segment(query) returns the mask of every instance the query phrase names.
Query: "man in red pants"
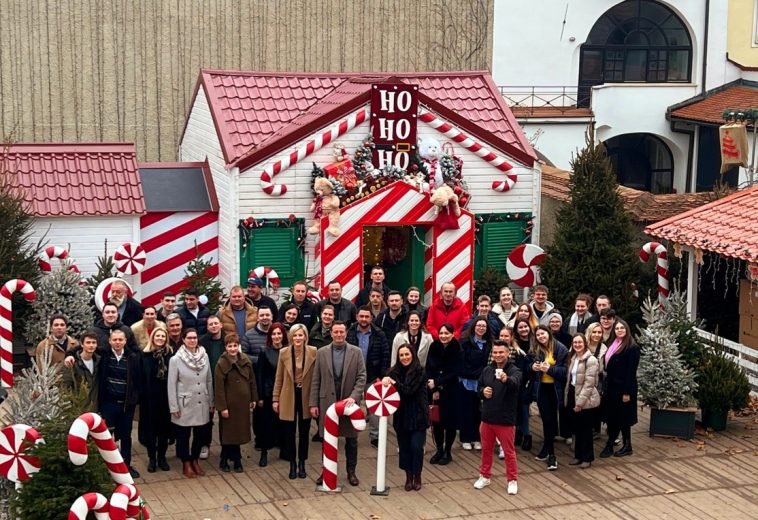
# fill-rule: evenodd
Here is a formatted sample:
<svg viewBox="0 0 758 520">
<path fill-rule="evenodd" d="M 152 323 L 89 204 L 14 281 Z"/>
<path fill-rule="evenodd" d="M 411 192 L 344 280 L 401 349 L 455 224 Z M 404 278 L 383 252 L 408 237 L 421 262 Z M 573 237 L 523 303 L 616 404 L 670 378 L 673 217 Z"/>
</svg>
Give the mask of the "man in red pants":
<svg viewBox="0 0 758 520">
<path fill-rule="evenodd" d="M 481 455 L 480 476 L 473 486 L 477 489 L 482 489 L 490 484 L 495 437 L 504 449 L 507 481 L 507 491 L 509 495 L 516 495 L 518 490 L 517 480 L 518 474 L 516 453 L 514 443 L 515 426 L 517 415 L 519 387 L 522 375 L 520 371 L 510 360 L 508 348 L 504 341 L 496 340 L 493 344 L 491 353 L 493 362 L 483 369 L 478 385 L 479 393 L 482 398 L 482 420 L 480 426 L 480 433 L 482 446 Z"/>
</svg>

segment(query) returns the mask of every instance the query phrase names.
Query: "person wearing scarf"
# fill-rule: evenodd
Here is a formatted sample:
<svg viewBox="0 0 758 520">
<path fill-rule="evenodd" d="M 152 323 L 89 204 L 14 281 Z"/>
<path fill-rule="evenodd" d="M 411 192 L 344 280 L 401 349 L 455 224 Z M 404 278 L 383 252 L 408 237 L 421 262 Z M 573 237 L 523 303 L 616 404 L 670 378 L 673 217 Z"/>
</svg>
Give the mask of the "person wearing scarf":
<svg viewBox="0 0 758 520">
<path fill-rule="evenodd" d="M 592 298 L 586 294 L 579 294 L 575 301 L 575 311 L 570 317 L 569 321 L 563 324 L 563 331 L 571 337 L 578 333 L 584 333 L 589 324 L 593 322 L 593 314 L 589 310 L 592 304 Z"/>
<path fill-rule="evenodd" d="M 535 340 L 528 319 L 516 319 L 510 343 L 511 357 L 515 364 L 523 372 L 520 384 L 518 416 L 514 443 L 516 447 L 520 447 L 525 451 L 530 451 L 533 443 L 529 422 L 530 414 L 530 407 L 532 400 L 532 385 L 528 376 L 532 359 L 531 354 Z"/>
<path fill-rule="evenodd" d="M 143 391 L 141 395 L 138 434 L 139 442 L 147 448 L 148 460 L 147 469 L 149 473 L 156 472 L 156 465 L 163 471 L 170 471 L 166 456 L 169 439 L 172 435 L 171 415 L 169 411 L 168 390 L 168 368 L 170 360 L 174 352 L 168 344 L 168 331 L 164 328 L 154 328 L 142 352 L 142 370 L 141 387 Z"/>
<path fill-rule="evenodd" d="M 631 426 L 637 423 L 637 379 L 636 374 L 640 358 L 640 350 L 633 340 L 627 323 L 620 318 L 616 320 L 614 331 L 615 339 L 608 348 L 603 358 L 606 386 L 602 401 L 608 428 L 608 442 L 600 454 L 601 459 L 612 456 L 621 457 L 633 454 L 631 439 Z M 622 435 L 623 444 L 621 449 L 617 452 L 613 451 L 614 442 L 620 431 Z"/>
<path fill-rule="evenodd" d="M 486 365 L 489 358 L 492 342 L 489 323 L 487 317 L 479 315 L 473 322 L 465 335 L 465 339 L 461 343 L 462 356 L 463 360 L 459 380 L 462 387 L 462 406 L 460 410 L 461 418 L 460 439 L 464 450 L 482 450 L 480 439 L 481 407 L 481 399 L 478 392 L 478 382 L 483 369 Z"/>
<path fill-rule="evenodd" d="M 182 344 L 169 362 L 168 381 L 168 395 L 171 420 L 175 426 L 177 455 L 182 461 L 184 475 L 188 478 L 206 475 L 199 463 L 199 456 L 205 436 L 203 428 L 210 422 L 214 409 L 214 390 L 209 359 L 204 348 L 198 345 L 198 333 L 196 329 L 188 328 L 182 333 Z M 192 438 L 192 444 L 190 448 L 190 438 Z"/>
<path fill-rule="evenodd" d="M 408 344 L 404 344 L 398 347 L 397 355 L 398 361 L 391 368 L 388 375 L 381 380 L 384 386 L 394 385 L 400 397 L 400 404 L 397 410 L 393 415 L 393 425 L 397 437 L 399 453 L 399 467 L 405 471 L 407 477 L 404 486 L 405 491 L 420 490 L 422 486 L 421 476 L 423 465 L 424 446 L 428 424 L 428 393 L 425 387 L 425 379 L 424 368 L 420 365 L 418 357 L 414 349 Z"/>
</svg>

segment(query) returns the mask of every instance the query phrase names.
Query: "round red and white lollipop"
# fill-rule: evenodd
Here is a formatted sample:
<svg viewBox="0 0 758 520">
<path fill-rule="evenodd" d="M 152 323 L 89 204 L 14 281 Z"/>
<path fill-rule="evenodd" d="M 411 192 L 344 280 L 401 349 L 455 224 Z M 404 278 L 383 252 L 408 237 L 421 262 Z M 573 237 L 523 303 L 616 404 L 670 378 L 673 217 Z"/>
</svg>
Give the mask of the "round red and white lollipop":
<svg viewBox="0 0 758 520">
<path fill-rule="evenodd" d="M 41 464 L 38 458 L 27 454 L 26 451 L 32 446 L 38 443 L 44 442 L 40 434 L 32 427 L 20 423 L 0 429 L 0 475 L 17 484 L 29 480 L 32 474 L 38 472 Z"/>
<path fill-rule="evenodd" d="M 514 248 L 508 256 L 506 264 L 506 271 L 512 282 L 522 287 L 530 287 L 534 286 L 538 279 L 539 265 L 545 258 L 545 253 L 543 249 L 533 244 L 523 244 Z"/>
<path fill-rule="evenodd" d="M 395 413 L 400 403 L 400 397 L 394 385 L 384 386 L 380 381 L 368 387 L 366 394 L 365 400 L 368 411 L 376 416 L 383 417 L 389 416 Z"/>
<path fill-rule="evenodd" d="M 114 253 L 113 258 L 117 270 L 123 274 L 132 275 L 139 273 L 144 269 L 146 262 L 146 251 L 138 244 L 130 242 L 122 244 Z"/>
</svg>

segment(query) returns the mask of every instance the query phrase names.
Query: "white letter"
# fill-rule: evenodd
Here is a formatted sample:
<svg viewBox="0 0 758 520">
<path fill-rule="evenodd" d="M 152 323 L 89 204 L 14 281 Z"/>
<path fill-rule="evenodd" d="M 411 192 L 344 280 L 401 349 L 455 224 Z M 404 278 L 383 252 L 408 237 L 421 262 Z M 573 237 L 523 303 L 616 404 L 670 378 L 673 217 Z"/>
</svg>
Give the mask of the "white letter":
<svg viewBox="0 0 758 520">
<path fill-rule="evenodd" d="M 409 110 L 411 106 L 412 99 L 411 95 L 409 91 L 403 91 L 398 94 L 397 103 L 398 108 L 401 112 L 405 112 Z"/>
<path fill-rule="evenodd" d="M 380 90 L 381 110 L 386 113 L 394 113 L 395 96 L 395 92 L 390 92 L 386 90 Z"/>
</svg>

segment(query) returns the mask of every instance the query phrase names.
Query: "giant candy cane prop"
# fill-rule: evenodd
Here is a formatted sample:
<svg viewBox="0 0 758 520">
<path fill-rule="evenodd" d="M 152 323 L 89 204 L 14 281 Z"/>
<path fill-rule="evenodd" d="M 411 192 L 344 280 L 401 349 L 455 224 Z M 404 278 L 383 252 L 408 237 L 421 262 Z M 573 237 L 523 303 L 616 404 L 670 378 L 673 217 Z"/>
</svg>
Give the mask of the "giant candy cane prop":
<svg viewBox="0 0 758 520">
<path fill-rule="evenodd" d="M 113 480 L 118 484 L 133 484 L 134 482 L 122 457 L 109 431 L 105 422 L 100 415 L 89 412 L 81 415 L 74 422 L 69 430 L 68 441 L 69 458 L 74 465 L 82 465 L 86 463 L 88 456 L 87 440 L 88 436 L 92 437 L 104 461 Z"/>
<path fill-rule="evenodd" d="M 109 502 L 106 497 L 99 493 L 90 492 L 79 497 L 72 505 L 69 511 L 68 520 L 86 520 L 89 512 L 93 512 L 97 520 L 120 520 L 138 518 L 141 513 L 142 520 L 149 520 L 150 516 L 146 507 L 142 504 L 139 492 L 135 486 L 130 484 L 122 484 L 117 487 Z"/>
<path fill-rule="evenodd" d="M 506 179 L 501 181 L 493 181 L 491 188 L 495 191 L 504 192 L 512 189 L 518 179 L 516 173 L 511 173 L 512 165 L 504 159 L 471 138 L 453 125 L 443 120 L 431 112 L 421 109 L 419 117 L 420 120 L 427 123 L 434 128 L 446 136 L 450 138 L 497 168 L 506 175 Z"/>
<path fill-rule="evenodd" d="M 668 267 L 667 250 L 665 246 L 657 242 L 648 242 L 642 246 L 639 255 L 640 260 L 644 263 L 648 261 L 651 255 L 655 254 L 657 258 L 657 267 L 656 267 L 658 282 L 658 293 L 661 306 L 665 305 L 669 294 Z"/>
<path fill-rule="evenodd" d="M 36 294 L 33 286 L 24 280 L 16 279 L 12 279 L 5 283 L 0 290 L 0 376 L 3 388 L 9 388 L 13 386 L 13 350 L 12 343 L 13 339 L 12 318 L 12 295 L 17 291 L 21 292 L 27 301 L 35 300 Z"/>
<path fill-rule="evenodd" d="M 284 170 L 295 164 L 306 157 L 317 151 L 333 140 L 351 130 L 364 121 L 368 115 L 368 111 L 364 108 L 357 111 L 341 122 L 318 135 L 315 139 L 309 141 L 299 148 L 291 152 L 276 159 L 274 163 L 262 172 L 260 178 L 260 183 L 263 190 L 267 195 L 278 196 L 284 195 L 287 191 L 287 186 L 283 184 L 274 184 L 272 178 Z"/>
<path fill-rule="evenodd" d="M 86 520 L 89 512 L 93 512 L 96 520 L 108 520 L 110 516 L 110 505 L 107 498 L 99 493 L 91 492 L 78 497 L 69 510 L 68 520 Z"/>
<path fill-rule="evenodd" d="M 69 258 L 69 252 L 64 248 L 60 246 L 50 246 L 45 248 L 40 255 L 38 262 L 40 269 L 44 272 L 52 272 L 52 267 L 51 262 L 52 258 L 57 258 L 62 262 L 68 258 Z M 73 262 L 68 269 L 77 273 L 81 272 Z"/>
<path fill-rule="evenodd" d="M 360 407 L 355 403 L 347 407 L 344 399 L 331 405 L 327 410 L 324 420 L 323 461 L 322 477 L 323 479 L 322 491 L 337 491 L 338 448 L 339 426 L 339 421 L 340 417 L 345 416 L 349 418 L 354 429 L 358 431 L 363 431 L 366 427 L 366 422 L 364 414 Z"/>
</svg>

